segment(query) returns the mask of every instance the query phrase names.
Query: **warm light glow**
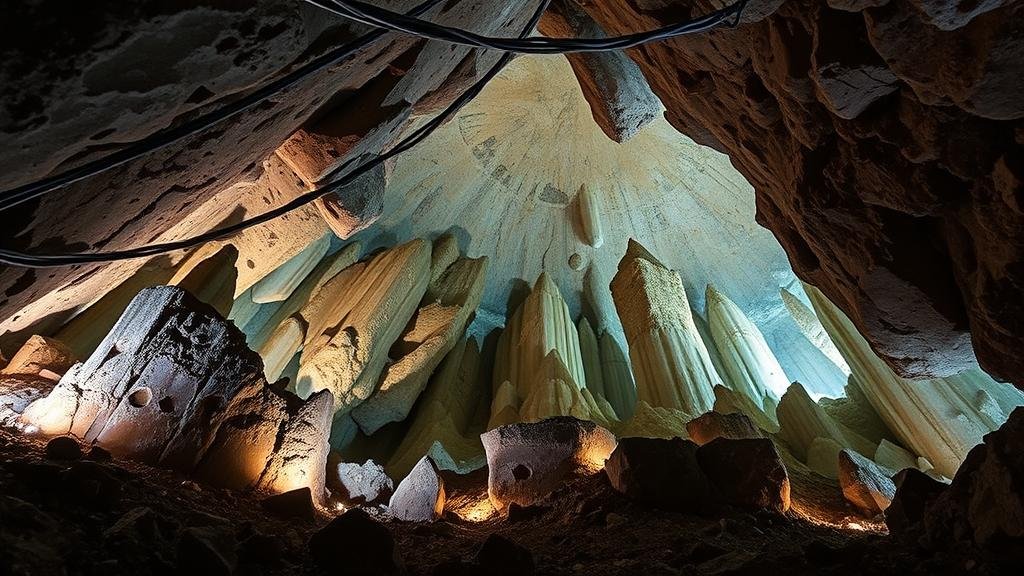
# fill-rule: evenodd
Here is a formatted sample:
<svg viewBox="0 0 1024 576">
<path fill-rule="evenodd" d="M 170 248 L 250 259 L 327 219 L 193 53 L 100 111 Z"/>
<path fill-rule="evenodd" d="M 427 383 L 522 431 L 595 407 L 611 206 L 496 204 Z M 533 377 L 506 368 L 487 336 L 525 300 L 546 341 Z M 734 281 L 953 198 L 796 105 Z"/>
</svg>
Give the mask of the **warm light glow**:
<svg viewBox="0 0 1024 576">
<path fill-rule="evenodd" d="M 39 432 L 39 428 L 32 424 L 28 424 L 23 426 L 21 430 L 24 434 L 29 435 L 33 435 Z"/>
<path fill-rule="evenodd" d="M 497 513 L 497 511 L 488 499 L 483 499 L 471 505 L 456 511 L 456 514 L 463 520 L 471 522 L 480 522 L 488 520 L 494 517 Z"/>
</svg>

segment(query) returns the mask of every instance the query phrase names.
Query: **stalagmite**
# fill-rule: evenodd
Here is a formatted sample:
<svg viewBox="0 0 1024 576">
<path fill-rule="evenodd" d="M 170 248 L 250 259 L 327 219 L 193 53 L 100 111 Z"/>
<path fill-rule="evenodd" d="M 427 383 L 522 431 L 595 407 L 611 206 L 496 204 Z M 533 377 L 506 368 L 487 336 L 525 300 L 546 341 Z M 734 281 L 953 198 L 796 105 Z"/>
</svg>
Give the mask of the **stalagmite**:
<svg viewBox="0 0 1024 576">
<path fill-rule="evenodd" d="M 678 274 L 668 269 L 632 239 L 611 285 L 612 294 L 625 332 L 638 392 L 638 398 L 653 406 L 682 410 L 694 416 L 710 410 L 714 402 L 713 387 L 721 382 L 694 324 L 681 279 Z"/>
<path fill-rule="evenodd" d="M 587 387 L 594 395 L 607 398 L 602 371 L 599 347 L 596 337 L 586 317 L 581 317 L 577 325 L 580 345 L 580 351 L 586 379 Z"/>
<path fill-rule="evenodd" d="M 357 242 L 348 245 L 336 252 L 325 257 L 303 280 L 285 302 L 263 305 L 245 325 L 244 330 L 247 336 L 247 341 L 252 348 L 266 352 L 266 344 L 281 324 L 294 314 L 307 328 L 311 323 L 311 318 L 321 312 L 302 314 L 316 302 L 334 300 L 337 292 L 344 289 L 344 283 L 337 281 L 345 278 L 342 273 L 353 267 L 361 253 L 361 245 Z M 328 287 L 332 288 L 321 295 L 321 290 Z M 307 340 L 303 334 L 303 343 Z"/>
<path fill-rule="evenodd" d="M 462 339 L 448 354 L 439 368 L 431 378 L 430 383 L 418 404 L 405 437 L 387 464 L 388 473 L 395 478 L 404 477 L 420 457 L 428 455 L 439 469 L 467 473 L 485 466 L 483 447 L 479 439 L 480 429 L 474 429 L 474 419 L 482 403 L 488 403 L 488 395 L 484 393 L 489 387 L 480 371 L 480 353 L 475 340 Z"/>
<path fill-rule="evenodd" d="M 584 242 L 595 249 L 602 247 L 604 242 L 601 220 L 602 214 L 602 207 L 599 195 L 592 190 L 587 184 L 582 184 L 576 198 L 576 206 L 578 225 Z"/>
<path fill-rule="evenodd" d="M 301 252 L 286 262 L 252 286 L 250 290 L 250 297 L 253 303 L 262 304 L 286 300 L 308 274 L 312 271 L 328 252 L 331 242 L 331 235 L 325 235 L 312 243 Z"/>
<path fill-rule="evenodd" d="M 714 388 L 715 401 L 713 411 L 725 414 L 736 413 L 736 412 L 744 414 L 752 419 L 758 427 L 768 432 L 775 433 L 780 429 L 776 414 L 778 407 L 773 405 L 773 409 L 770 415 L 761 410 L 754 402 L 745 395 L 736 392 L 724 386 L 720 385 Z"/>
<path fill-rule="evenodd" d="M 920 381 L 911 381 L 898 377 L 873 351 L 848 318 L 814 287 L 805 284 L 805 289 L 823 325 L 847 360 L 866 397 L 890 430 L 905 447 L 929 461 L 941 475 L 951 478 L 972 447 L 980 443 L 983 435 L 997 428 L 997 420 L 1006 420 L 1005 407 L 1024 404 L 1024 393 L 1012 387 L 978 375 Z"/>
<path fill-rule="evenodd" d="M 518 393 L 513 385 L 508 381 L 503 381 L 494 391 L 491 407 L 491 415 L 486 428 L 489 430 L 508 424 L 512 424 L 520 421 L 519 414 L 519 403 Z"/>
<path fill-rule="evenodd" d="M 390 499 L 388 509 L 391 516 L 400 520 L 420 522 L 431 522 L 439 518 L 443 511 L 446 498 L 444 482 L 436 466 L 429 456 L 424 456 L 398 485 Z"/>
<path fill-rule="evenodd" d="M 735 304 L 709 284 L 706 290 L 706 312 L 711 332 L 717 349 L 722 356 L 723 362 L 733 389 L 745 394 L 766 413 L 766 396 L 782 397 L 789 385 L 789 381 L 760 331 Z"/>
<path fill-rule="evenodd" d="M 605 331 L 598 336 L 598 341 L 600 354 L 602 381 L 605 398 L 612 407 L 620 420 L 628 419 L 633 415 L 637 402 L 637 392 L 629 362 L 619 343 L 613 335 Z"/>
<path fill-rule="evenodd" d="M 167 284 L 177 286 L 188 291 L 201 301 L 211 305 L 220 315 L 227 317 L 233 304 L 235 288 L 238 275 L 235 265 L 239 254 L 237 249 L 230 244 L 224 245 L 217 242 L 211 242 L 201 247 L 181 263 Z"/>
<path fill-rule="evenodd" d="M 688 437 L 686 426 L 687 422 L 692 418 L 689 414 L 680 410 L 661 407 L 653 407 L 641 400 L 636 403 L 632 416 L 616 429 L 616 434 L 620 437 L 636 437 L 659 438 Z"/>
<path fill-rule="evenodd" d="M 270 337 L 258 351 L 263 359 L 265 375 L 269 381 L 275 381 L 280 377 L 291 360 L 300 349 L 305 335 L 305 324 L 301 319 L 291 316 L 278 325 Z"/>
<path fill-rule="evenodd" d="M 793 384 L 780 401 L 777 411 L 780 427 L 778 437 L 786 442 L 796 457 L 806 462 L 812 442 L 817 438 L 827 438 L 846 448 L 851 448 L 868 458 L 872 457 L 876 449 L 874 444 L 836 422 L 817 404 L 811 399 L 802 385 L 798 382 Z"/>
<path fill-rule="evenodd" d="M 279 492 L 308 487 L 317 499 L 322 498 L 329 419 L 333 402 L 328 392 L 304 401 L 291 394 L 273 389 L 265 382 L 260 356 L 247 348 L 243 336 L 234 325 L 220 317 L 214 309 L 177 287 L 163 286 L 142 290 L 88 360 L 72 367 L 48 396 L 33 403 L 22 415 L 23 423 L 35 426 L 43 435 L 70 434 L 101 446 L 118 455 L 195 473 L 223 486 L 265 489 Z"/>
<path fill-rule="evenodd" d="M 482 297 L 486 278 L 487 258 L 470 259 L 460 258 L 449 266 L 427 290 L 423 302 L 392 349 L 392 355 L 401 354 L 386 367 L 376 392 L 352 412 L 353 417 L 366 434 L 371 434 L 387 423 L 404 420 L 426 386 L 431 374 L 462 336 Z"/>
<path fill-rule="evenodd" d="M 717 347 L 707 320 L 697 311 L 691 308 L 691 313 L 695 325 L 703 343 L 708 351 L 712 364 L 715 368 L 716 372 L 722 380 L 722 384 L 730 388 L 734 388 L 730 380 L 729 372 L 726 370 L 724 361 L 721 353 Z"/>
<path fill-rule="evenodd" d="M 918 463 L 917 458 L 911 453 L 905 449 L 893 443 L 883 439 L 879 444 L 874 455 L 873 460 L 879 465 L 892 471 L 897 472 L 907 468 L 918 468 Z"/>
<path fill-rule="evenodd" d="M 310 324 L 304 345 L 296 389 L 302 397 L 317 391 L 327 389 L 334 393 L 337 412 L 347 412 L 368 398 L 374 391 L 388 358 L 388 350 L 401 334 L 425 292 L 429 280 L 430 244 L 418 239 L 380 253 L 362 267 L 357 276 L 350 281 L 338 300 L 331 303 L 324 315 L 314 319 L 325 320 L 322 327 Z"/>
<path fill-rule="evenodd" d="M 262 307 L 262 305 L 252 301 L 251 287 L 235 298 L 230 311 L 227 317 L 234 322 L 237 327 L 245 332 L 247 324 L 258 315 Z"/>
<path fill-rule="evenodd" d="M 780 292 L 783 301 L 794 321 L 805 336 L 812 343 L 830 360 L 846 374 L 850 374 L 851 370 L 846 360 L 837 348 L 815 313 L 799 298 L 787 289 L 783 287 Z"/>
<path fill-rule="evenodd" d="M 862 385 L 858 382 L 856 376 L 851 374 L 845 387 L 845 396 L 837 399 L 822 398 L 818 400 L 818 404 L 836 421 L 876 444 L 886 439 L 895 440 L 893 435 L 864 394 Z"/>
</svg>

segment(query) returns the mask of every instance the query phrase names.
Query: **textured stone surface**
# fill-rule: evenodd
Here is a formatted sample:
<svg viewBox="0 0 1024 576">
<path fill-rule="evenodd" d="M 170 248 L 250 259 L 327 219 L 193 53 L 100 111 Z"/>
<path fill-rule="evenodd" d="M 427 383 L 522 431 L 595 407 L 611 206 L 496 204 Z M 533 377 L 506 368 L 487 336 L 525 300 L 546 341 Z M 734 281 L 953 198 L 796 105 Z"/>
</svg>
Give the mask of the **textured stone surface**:
<svg viewBox="0 0 1024 576">
<path fill-rule="evenodd" d="M 534 423 L 504 425 L 480 435 L 487 455 L 488 472 L 488 493 L 492 504 L 499 510 L 504 510 L 511 503 L 527 506 L 548 494 L 567 478 L 576 473 L 592 473 L 600 469 L 617 444 L 615 438 L 610 432 L 593 423 L 570 417 L 556 417 Z"/>
<path fill-rule="evenodd" d="M 605 465 L 605 472 L 614 488 L 629 497 L 660 508 L 684 512 L 708 513 L 715 508 L 718 496 L 701 469 L 697 459 L 698 444 L 679 438 L 668 439 L 648 438 L 622 438 Z"/>
<path fill-rule="evenodd" d="M 771 229 L 788 253 L 796 273 L 820 288 L 862 328 L 876 351 L 904 376 L 946 376 L 971 366 L 971 339 L 982 366 L 997 376 L 1020 382 L 1023 310 L 1021 303 L 1023 228 L 1019 193 L 1021 182 L 1024 52 L 1024 4 L 996 2 L 971 3 L 964 9 L 944 1 L 833 3 L 844 11 L 814 0 L 750 1 L 742 26 L 650 44 L 630 53 L 666 107 L 666 118 L 684 134 L 726 153 L 756 189 L 759 222 Z M 586 2 L 586 11 L 612 35 L 659 27 L 688 14 L 704 14 L 723 4 L 714 1 L 641 3 L 622 0 Z"/>
<path fill-rule="evenodd" d="M 838 479 L 845 498 L 856 506 L 869 516 L 873 516 L 885 511 L 889 507 L 896 492 L 896 487 L 890 477 L 891 472 L 883 468 L 874 462 L 851 450 L 843 449 L 838 456 Z"/>
<path fill-rule="evenodd" d="M 717 438 L 741 439 L 746 438 L 760 438 L 762 435 L 750 418 L 741 413 L 721 414 L 714 411 L 710 411 L 688 422 L 686 428 L 689 438 L 698 445 L 703 445 Z"/>
<path fill-rule="evenodd" d="M 704 473 L 725 502 L 734 505 L 758 509 L 767 509 L 784 512 L 790 508 L 790 483 L 787 471 L 772 441 L 768 439 L 730 439 L 720 438 L 700 447 L 697 452 L 697 459 Z"/>
<path fill-rule="evenodd" d="M 392 517 L 401 520 L 419 522 L 432 522 L 441 516 L 444 506 L 446 497 L 444 483 L 437 468 L 429 456 L 424 456 L 402 481 L 398 485 L 389 501 L 388 510 Z"/>
<path fill-rule="evenodd" d="M 35 335 L 30 338 L 14 355 L 0 371 L 0 375 L 7 376 L 40 376 L 45 370 L 49 378 L 58 377 L 66 372 L 76 361 L 74 353 L 64 344 L 58 340 Z"/>
<path fill-rule="evenodd" d="M 350 504 L 372 504 L 380 502 L 389 498 L 393 492 L 394 488 L 392 479 L 385 473 L 384 468 L 377 464 L 371 459 L 362 464 L 347 462 L 338 462 L 330 464 L 327 480 L 327 484 L 333 495 Z"/>
</svg>

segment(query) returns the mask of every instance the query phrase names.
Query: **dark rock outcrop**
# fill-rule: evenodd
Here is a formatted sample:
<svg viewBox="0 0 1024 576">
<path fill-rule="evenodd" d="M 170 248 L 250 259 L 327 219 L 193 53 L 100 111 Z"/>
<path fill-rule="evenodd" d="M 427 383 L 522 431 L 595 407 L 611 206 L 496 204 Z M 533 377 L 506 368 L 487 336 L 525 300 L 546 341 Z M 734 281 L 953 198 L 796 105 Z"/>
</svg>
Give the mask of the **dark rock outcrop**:
<svg viewBox="0 0 1024 576">
<path fill-rule="evenodd" d="M 678 438 L 668 439 L 642 438 L 622 438 L 604 466 L 612 487 L 631 498 L 658 507 L 675 511 L 706 513 L 713 510 L 718 499 L 716 493 L 701 469 L 697 459 L 698 446 L 692 442 Z"/>
<path fill-rule="evenodd" d="M 666 118 L 683 133 L 726 154 L 756 190 L 757 221 L 774 232 L 799 276 L 819 288 L 850 317 L 880 355 L 903 376 L 948 376 L 971 366 L 973 351 L 986 371 L 1022 385 L 1024 334 L 1024 212 L 1020 195 L 1024 178 L 1024 39 L 1024 4 L 1017 2 L 972 2 L 959 4 L 936 0 L 851 2 L 804 0 L 751 0 L 740 26 L 646 45 L 630 52 L 667 109 Z M 596 0 L 583 6 L 610 35 L 652 29 L 715 10 L 722 2 Z"/>
<path fill-rule="evenodd" d="M 698 448 L 696 456 L 702 470 L 725 503 L 742 507 L 773 510 L 786 513 L 790 506 L 790 483 L 787 471 L 773 442 L 769 439 L 731 439 L 719 438 Z"/>
<path fill-rule="evenodd" d="M 890 478 L 887 471 L 872 461 L 849 449 L 844 449 L 839 452 L 838 459 L 838 479 L 845 498 L 868 516 L 874 516 L 884 511 L 890 506 L 896 490 L 896 486 Z"/>
<path fill-rule="evenodd" d="M 742 413 L 738 412 L 723 414 L 712 410 L 690 421 L 686 425 L 687 432 L 691 440 L 698 445 L 703 445 L 717 438 L 739 439 L 750 438 L 759 438 L 764 437 L 749 417 Z"/>
<path fill-rule="evenodd" d="M 309 549 L 316 564 L 323 569 L 332 573 L 341 573 L 362 576 L 377 576 L 398 573 L 399 563 L 397 559 L 394 539 L 388 528 L 372 518 L 362 510 L 357 508 L 348 511 L 334 519 L 310 538 Z"/>
</svg>

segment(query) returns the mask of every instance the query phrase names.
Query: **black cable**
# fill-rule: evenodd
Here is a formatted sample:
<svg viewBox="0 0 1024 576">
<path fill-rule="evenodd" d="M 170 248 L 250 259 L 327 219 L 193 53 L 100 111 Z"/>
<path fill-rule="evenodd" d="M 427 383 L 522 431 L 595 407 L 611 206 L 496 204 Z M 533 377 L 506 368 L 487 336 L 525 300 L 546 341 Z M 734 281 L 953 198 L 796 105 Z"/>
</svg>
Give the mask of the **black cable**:
<svg viewBox="0 0 1024 576">
<path fill-rule="evenodd" d="M 594 52 L 625 49 L 682 35 L 704 32 L 723 24 L 737 26 L 748 0 L 740 0 L 704 16 L 653 30 L 614 37 L 596 38 L 559 38 L 533 37 L 512 39 L 483 36 L 466 30 L 446 26 L 401 14 L 356 0 L 304 0 L 331 12 L 367 24 L 426 38 L 475 47 L 530 54 L 560 54 L 578 52 Z"/>
<path fill-rule="evenodd" d="M 341 61 L 385 35 L 388 31 L 378 29 L 327 53 L 247 95 L 219 109 L 200 116 L 179 126 L 159 131 L 140 141 L 106 156 L 60 173 L 37 181 L 0 192 L 0 212 L 42 196 L 50 192 L 106 171 L 161 149 L 177 141 L 204 131 L 216 124 L 233 117 L 259 104 L 270 97 L 293 86 L 304 79 Z M 411 10 L 409 15 L 419 15 L 438 4 L 441 0 L 427 0 Z"/>
<path fill-rule="evenodd" d="M 410 149 L 425 139 L 467 103 L 478 95 L 489 81 L 501 71 L 513 58 L 513 54 L 507 53 L 472 86 L 437 116 L 405 138 L 389 151 L 366 162 L 323 188 L 303 194 L 283 205 L 253 218 L 217 230 L 213 230 L 187 239 L 117 251 L 62 254 L 30 254 L 14 250 L 0 248 L 0 262 L 26 267 L 43 268 L 92 263 L 118 261 L 150 256 L 189 248 L 236 233 L 271 220 L 342 188 L 376 166 Z M 520 37 L 524 37 L 534 29 L 551 0 L 543 0 Z"/>
</svg>

